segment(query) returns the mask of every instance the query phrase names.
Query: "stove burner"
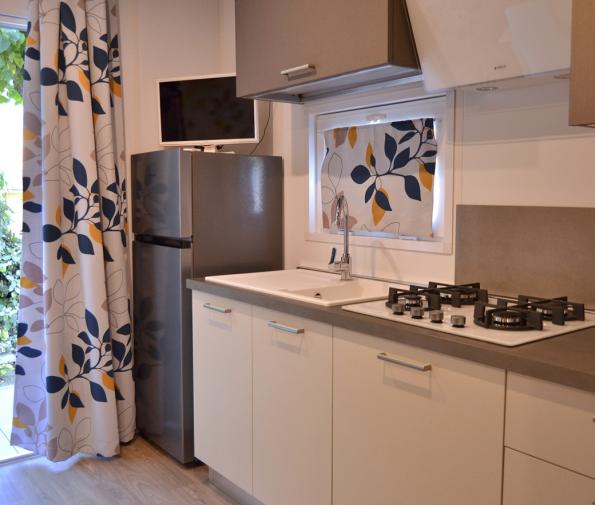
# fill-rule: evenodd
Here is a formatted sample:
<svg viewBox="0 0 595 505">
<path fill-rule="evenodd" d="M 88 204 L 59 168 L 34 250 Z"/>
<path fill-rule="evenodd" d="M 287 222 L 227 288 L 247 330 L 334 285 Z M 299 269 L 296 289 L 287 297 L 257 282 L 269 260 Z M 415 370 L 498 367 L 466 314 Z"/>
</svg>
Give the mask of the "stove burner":
<svg viewBox="0 0 595 505">
<path fill-rule="evenodd" d="M 492 322 L 495 327 L 502 328 L 506 328 L 515 326 L 519 326 L 524 324 L 524 319 L 522 313 L 512 310 L 503 310 L 503 311 L 494 313 L 492 316 Z"/>
<path fill-rule="evenodd" d="M 458 285 L 452 285 L 430 282 L 427 289 L 429 291 L 437 292 L 440 297 L 440 301 L 443 303 L 452 305 L 454 307 L 460 307 L 463 305 L 472 305 L 478 301 L 488 302 L 488 295 L 487 290 L 481 289 L 479 283 L 473 283 Z"/>
<path fill-rule="evenodd" d="M 575 320 L 585 320 L 584 308 L 584 304 L 577 303 L 568 301 L 567 297 L 563 297 L 548 299 L 520 295 L 518 298 L 518 304 L 541 313 L 546 320 L 551 320 L 553 324 L 560 325 L 564 325 L 566 321 Z"/>
<path fill-rule="evenodd" d="M 405 306 L 406 310 L 410 310 L 413 307 L 422 307 L 422 298 L 420 295 L 412 294 L 405 294 L 403 297 L 405 304 Z"/>
<path fill-rule="evenodd" d="M 496 305 L 483 302 L 476 302 L 474 309 L 474 323 L 485 328 L 512 331 L 539 330 L 543 330 L 543 315 L 542 313 L 521 305 L 508 305 L 507 300 L 498 300 Z"/>
</svg>

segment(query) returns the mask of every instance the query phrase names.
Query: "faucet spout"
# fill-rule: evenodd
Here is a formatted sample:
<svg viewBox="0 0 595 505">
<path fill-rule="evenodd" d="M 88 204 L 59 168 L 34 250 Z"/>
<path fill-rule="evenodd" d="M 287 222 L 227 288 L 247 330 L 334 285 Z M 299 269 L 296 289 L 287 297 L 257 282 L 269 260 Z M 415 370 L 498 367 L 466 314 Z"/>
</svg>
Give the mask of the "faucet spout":
<svg viewBox="0 0 595 505">
<path fill-rule="evenodd" d="M 343 223 L 344 239 L 344 249 L 343 254 L 339 262 L 334 262 L 332 265 L 334 271 L 339 271 L 341 274 L 341 280 L 352 280 L 351 271 L 351 258 L 349 252 L 349 212 L 347 200 L 344 195 L 340 195 L 337 200 L 335 220 L 337 228 L 341 229 L 341 222 Z"/>
</svg>

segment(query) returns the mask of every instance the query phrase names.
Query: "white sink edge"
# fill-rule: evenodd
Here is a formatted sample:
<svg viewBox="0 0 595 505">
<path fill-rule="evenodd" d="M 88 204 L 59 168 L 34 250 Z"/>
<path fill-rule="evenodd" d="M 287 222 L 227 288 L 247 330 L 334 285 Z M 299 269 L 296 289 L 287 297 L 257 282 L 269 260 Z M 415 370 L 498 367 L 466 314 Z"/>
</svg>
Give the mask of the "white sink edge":
<svg viewBox="0 0 595 505">
<path fill-rule="evenodd" d="M 255 286 L 250 286 L 231 280 L 225 279 L 224 276 L 209 276 L 204 279 L 212 283 L 223 285 L 252 292 L 256 292 L 273 296 L 283 299 L 289 299 L 299 301 L 313 305 L 325 307 L 332 307 L 362 303 L 384 299 L 386 295 L 360 297 L 354 298 L 347 298 L 329 301 L 316 299 L 312 297 L 296 294 L 283 289 L 271 289 Z M 374 281 L 370 279 L 361 279 L 365 281 L 377 282 L 388 286 L 389 284 L 383 281 Z"/>
</svg>

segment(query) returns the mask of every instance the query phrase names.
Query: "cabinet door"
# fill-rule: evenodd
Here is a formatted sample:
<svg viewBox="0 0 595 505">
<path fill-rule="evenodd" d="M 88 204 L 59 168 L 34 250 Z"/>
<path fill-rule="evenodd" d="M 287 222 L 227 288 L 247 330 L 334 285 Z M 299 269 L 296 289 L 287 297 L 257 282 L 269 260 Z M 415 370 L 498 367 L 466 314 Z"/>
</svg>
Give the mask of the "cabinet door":
<svg viewBox="0 0 595 505">
<path fill-rule="evenodd" d="M 503 505 L 590 505 L 595 504 L 595 480 L 507 448 L 505 452 Z"/>
<path fill-rule="evenodd" d="M 254 306 L 253 331 L 254 338 L 253 471 L 254 496 L 267 505 L 331 505 L 332 380 L 332 333 L 331 326 Z"/>
<path fill-rule="evenodd" d="M 376 0 L 364 2 L 360 0 L 302 0 L 298 1 L 282 0 L 236 0 L 236 51 L 237 91 L 239 96 L 252 95 L 345 73 L 355 70 L 386 64 L 389 59 L 389 6 L 395 0 Z M 312 65 L 314 70 L 301 74 L 281 75 L 281 71 L 304 65 Z"/>
<path fill-rule="evenodd" d="M 333 345 L 333 505 L 360 505 L 366 503 L 377 505 L 405 504 L 410 505 L 500 505 L 501 491 L 505 379 L 505 371 L 334 327 Z"/>
<path fill-rule="evenodd" d="M 243 303 L 193 291 L 193 351 L 195 456 L 247 492 L 252 492 L 252 361 L 251 306 Z"/>
<path fill-rule="evenodd" d="M 537 379 L 516 374 L 509 372 L 507 383 L 506 412 L 506 446 L 589 476 L 595 479 L 595 394 Z"/>
</svg>

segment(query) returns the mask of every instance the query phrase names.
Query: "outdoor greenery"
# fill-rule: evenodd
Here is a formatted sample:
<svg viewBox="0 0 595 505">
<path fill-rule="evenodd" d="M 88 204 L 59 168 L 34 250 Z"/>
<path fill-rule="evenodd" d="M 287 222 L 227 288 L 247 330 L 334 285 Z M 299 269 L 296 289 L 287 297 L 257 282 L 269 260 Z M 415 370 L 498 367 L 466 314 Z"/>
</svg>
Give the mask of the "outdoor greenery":
<svg viewBox="0 0 595 505">
<path fill-rule="evenodd" d="M 14 351 L 16 343 L 20 274 L 20 238 L 16 236 L 10 227 L 12 212 L 7 201 L 5 190 L 6 186 L 4 175 L 0 172 L 0 354 Z"/>
<path fill-rule="evenodd" d="M 20 238 L 11 230 L 11 224 L 13 213 L 8 202 L 6 190 L 6 180 L 4 174 L 0 172 L 0 356 L 14 353 L 16 348 L 20 276 L 20 253 L 21 245 Z M 0 28 L 0 104 L 9 103 L 23 104 L 22 93 L 25 44 L 25 34 L 19 30 Z M 14 359 L 6 360 L 0 358 L 0 382 L 3 376 L 10 375 L 14 369 Z M 20 170 L 20 167 L 6 167 L 10 170 Z"/>
<path fill-rule="evenodd" d="M 4 28 L 0 28 L 0 103 L 15 102 L 13 103 L 22 104 L 22 94 L 24 58 L 25 48 L 25 34 L 18 30 Z"/>
</svg>

